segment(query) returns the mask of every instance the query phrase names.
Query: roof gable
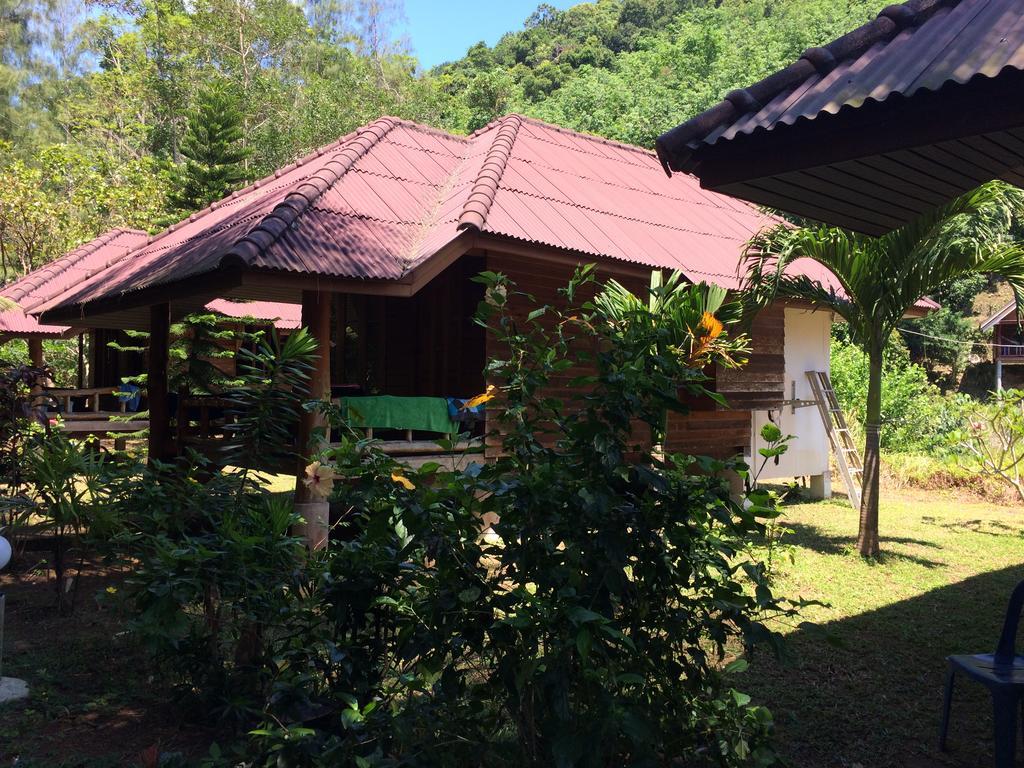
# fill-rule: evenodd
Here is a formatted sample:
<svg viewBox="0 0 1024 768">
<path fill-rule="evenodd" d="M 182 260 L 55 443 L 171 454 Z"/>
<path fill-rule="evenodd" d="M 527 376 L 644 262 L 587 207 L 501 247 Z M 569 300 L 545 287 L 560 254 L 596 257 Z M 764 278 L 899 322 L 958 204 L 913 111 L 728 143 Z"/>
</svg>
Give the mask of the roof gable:
<svg viewBox="0 0 1024 768">
<path fill-rule="evenodd" d="M 989 330 L 1008 319 L 1016 320 L 1016 300 L 1011 300 L 1001 309 L 992 315 L 981 324 L 980 330 L 985 331 Z"/>
</svg>

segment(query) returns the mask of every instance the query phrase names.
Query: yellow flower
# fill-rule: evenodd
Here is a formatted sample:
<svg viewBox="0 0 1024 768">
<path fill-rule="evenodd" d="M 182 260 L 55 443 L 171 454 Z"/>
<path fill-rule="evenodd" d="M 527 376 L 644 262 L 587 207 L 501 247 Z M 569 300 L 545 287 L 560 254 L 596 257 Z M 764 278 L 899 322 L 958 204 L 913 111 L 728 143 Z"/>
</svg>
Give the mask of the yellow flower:
<svg viewBox="0 0 1024 768">
<path fill-rule="evenodd" d="M 721 321 L 716 318 L 712 313 L 705 311 L 703 314 L 700 327 L 705 330 L 704 336 L 710 339 L 716 339 L 723 331 L 724 327 Z"/>
<path fill-rule="evenodd" d="M 107 594 L 113 595 L 117 593 L 117 588 L 113 586 L 108 586 L 105 590 Z"/>
<path fill-rule="evenodd" d="M 697 328 L 691 346 L 691 352 L 689 358 L 690 365 L 703 365 L 703 359 L 711 350 L 713 341 L 722 334 L 724 327 L 723 323 L 710 312 L 705 311 Z"/>
<path fill-rule="evenodd" d="M 409 479 L 398 473 L 391 473 L 391 480 L 396 483 L 403 486 L 406 490 L 412 490 L 416 487 Z"/>
<path fill-rule="evenodd" d="M 493 392 L 495 388 L 494 385 L 488 385 L 485 393 L 476 396 L 465 402 L 463 407 L 467 409 L 474 408 L 491 400 L 494 396 Z"/>
<path fill-rule="evenodd" d="M 312 462 L 305 470 L 306 477 L 303 481 L 305 485 L 309 488 L 312 495 L 319 498 L 329 498 L 337 475 L 331 467 L 322 465 L 320 462 Z"/>
</svg>

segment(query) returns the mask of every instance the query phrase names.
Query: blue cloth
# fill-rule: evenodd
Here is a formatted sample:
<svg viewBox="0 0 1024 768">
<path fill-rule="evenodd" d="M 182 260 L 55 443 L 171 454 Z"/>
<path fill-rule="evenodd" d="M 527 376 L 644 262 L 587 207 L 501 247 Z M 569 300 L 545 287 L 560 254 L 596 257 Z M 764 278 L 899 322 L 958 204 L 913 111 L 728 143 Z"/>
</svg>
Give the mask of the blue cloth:
<svg viewBox="0 0 1024 768">
<path fill-rule="evenodd" d="M 141 399 L 141 392 L 138 386 L 131 384 L 122 383 L 116 393 L 116 395 L 121 401 L 125 403 L 126 411 L 133 412 L 138 411 Z"/>
<path fill-rule="evenodd" d="M 471 424 L 484 419 L 486 403 L 481 403 L 475 406 L 467 407 L 466 404 L 472 398 L 454 398 L 448 397 L 447 402 L 449 415 L 453 421 Z"/>
</svg>

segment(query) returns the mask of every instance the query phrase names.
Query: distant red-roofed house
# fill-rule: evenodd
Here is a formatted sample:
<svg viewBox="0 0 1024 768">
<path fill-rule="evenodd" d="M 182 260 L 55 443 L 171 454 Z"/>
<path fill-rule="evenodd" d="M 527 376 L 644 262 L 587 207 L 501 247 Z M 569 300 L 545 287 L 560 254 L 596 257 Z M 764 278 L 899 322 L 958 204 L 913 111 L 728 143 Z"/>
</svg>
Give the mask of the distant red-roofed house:
<svg viewBox="0 0 1024 768">
<path fill-rule="evenodd" d="M 1016 311 L 1016 302 L 1012 300 L 985 320 L 980 327 L 980 331 L 992 331 L 993 357 L 995 372 L 994 390 L 1002 391 L 1007 383 L 1012 388 L 1021 388 L 1024 384 L 1024 334 L 1021 327 L 1021 319 Z"/>
<path fill-rule="evenodd" d="M 395 396 L 467 397 L 484 390 L 483 364 L 494 350 L 470 319 L 482 292 L 469 278 L 485 269 L 505 273 L 540 303 L 554 302 L 577 264 L 596 263 L 602 276 L 614 277 L 638 292 L 647 290 L 652 270 L 680 270 L 688 280 L 739 288 L 745 242 L 773 219 L 752 205 L 701 189 L 693 177 L 667 179 L 654 153 L 511 114 L 467 137 L 454 135 L 395 118 L 382 118 L 175 225 L 94 276 L 77 282 L 35 309 L 45 323 L 83 321 L 110 328 L 152 328 L 163 334 L 169 314 L 182 314 L 219 297 L 303 304 L 302 324 L 333 348 L 314 387 L 349 385 Z M 804 371 L 827 369 L 830 317 L 807 306 L 779 305 L 760 314 L 753 328 L 753 358 L 742 371 L 717 371 L 715 387 L 731 401 L 732 409 L 707 408 L 671 422 L 667 448 L 722 456 L 753 451 L 752 429 L 770 412 L 799 438 L 779 473 L 828 476 L 828 451 L 822 426 L 808 408 L 793 414 L 781 404 L 793 397 L 809 397 Z M 827 284 L 832 277 L 814 262 L 795 267 Z"/>
</svg>

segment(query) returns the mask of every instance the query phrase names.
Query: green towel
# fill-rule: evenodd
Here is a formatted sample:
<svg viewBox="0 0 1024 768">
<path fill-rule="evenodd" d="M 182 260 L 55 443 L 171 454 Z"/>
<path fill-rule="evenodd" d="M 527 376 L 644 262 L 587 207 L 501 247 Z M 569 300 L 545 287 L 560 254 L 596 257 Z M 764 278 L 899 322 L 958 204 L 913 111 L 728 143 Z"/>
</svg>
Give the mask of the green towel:
<svg viewBox="0 0 1024 768">
<path fill-rule="evenodd" d="M 457 424 L 450 418 L 445 398 L 426 397 L 367 396 L 365 397 L 344 397 L 340 399 L 343 411 L 352 427 L 382 429 L 412 430 L 448 434 L 457 433 L 459 429 Z"/>
</svg>

